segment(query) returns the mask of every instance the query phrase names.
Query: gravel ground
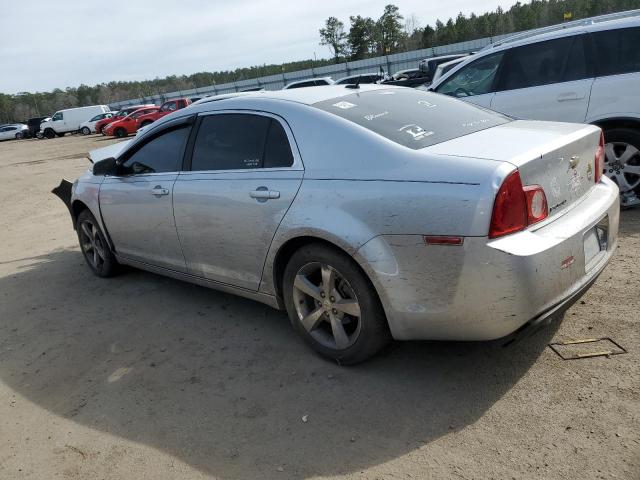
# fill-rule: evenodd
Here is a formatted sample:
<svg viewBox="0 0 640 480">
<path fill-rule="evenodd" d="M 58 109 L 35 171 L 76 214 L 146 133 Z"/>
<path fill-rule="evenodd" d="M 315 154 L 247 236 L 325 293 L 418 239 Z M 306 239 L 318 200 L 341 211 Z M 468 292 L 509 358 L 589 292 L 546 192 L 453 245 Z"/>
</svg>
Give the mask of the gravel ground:
<svg viewBox="0 0 640 480">
<path fill-rule="evenodd" d="M 515 345 L 504 347 L 499 343 L 399 343 L 364 365 L 344 369 L 318 358 L 297 339 L 284 314 L 257 303 L 132 269 L 108 281 L 94 277 L 84 263 L 65 206 L 49 192 L 62 178 L 75 179 L 87 166 L 86 151 L 112 143 L 100 136 L 0 143 L 0 475 L 0 479 L 227 479 L 350 478 L 559 479 L 640 479 L 640 301 L 640 209 L 622 212 L 618 253 L 592 289 L 566 313 L 564 320 Z M 553 340 L 609 336 L 629 350 L 629 354 L 564 362 L 546 345 Z"/>
</svg>

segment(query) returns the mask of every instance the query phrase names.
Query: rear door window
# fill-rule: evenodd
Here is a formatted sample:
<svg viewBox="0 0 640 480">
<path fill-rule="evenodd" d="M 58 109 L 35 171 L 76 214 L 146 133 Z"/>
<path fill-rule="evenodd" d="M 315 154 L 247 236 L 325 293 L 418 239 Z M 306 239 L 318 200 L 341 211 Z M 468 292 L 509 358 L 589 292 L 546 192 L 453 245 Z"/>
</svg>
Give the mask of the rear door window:
<svg viewBox="0 0 640 480">
<path fill-rule="evenodd" d="M 501 83 L 500 90 L 512 90 L 562 82 L 564 74 L 565 65 L 567 61 L 574 37 L 567 37 L 548 41 L 535 43 L 510 49 L 508 55 Z"/>
<path fill-rule="evenodd" d="M 203 118 L 198 131 L 193 150 L 191 170 L 196 171 L 247 169 L 261 168 L 265 142 L 269 128 L 271 119 L 262 115 L 240 114 L 214 114 Z"/>
<path fill-rule="evenodd" d="M 618 29 L 596 32 L 592 34 L 596 46 L 598 57 L 598 76 L 604 76 L 636 72 L 640 72 L 640 27 Z"/>
<path fill-rule="evenodd" d="M 509 122 L 509 117 L 445 96 L 407 88 L 390 88 L 357 93 L 315 103 L 316 107 L 351 121 L 401 145 L 414 149 L 418 149 Z"/>
</svg>

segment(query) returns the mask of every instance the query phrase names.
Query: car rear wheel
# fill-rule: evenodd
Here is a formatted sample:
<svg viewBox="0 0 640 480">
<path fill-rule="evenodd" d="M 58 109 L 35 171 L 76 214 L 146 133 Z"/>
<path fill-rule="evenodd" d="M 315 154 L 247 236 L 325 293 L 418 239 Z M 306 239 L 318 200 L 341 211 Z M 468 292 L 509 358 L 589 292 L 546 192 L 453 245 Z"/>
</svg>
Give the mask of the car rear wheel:
<svg viewBox="0 0 640 480">
<path fill-rule="evenodd" d="M 140 128 L 146 127 L 147 126 L 153 123 L 153 121 L 149 120 L 145 120 L 147 121 L 142 122 Z"/>
<path fill-rule="evenodd" d="M 76 228 L 81 250 L 87 263 L 95 275 L 102 277 L 109 277 L 115 274 L 117 266 L 117 262 L 95 218 L 89 210 L 83 210 L 77 218 Z"/>
<path fill-rule="evenodd" d="M 123 138 L 127 136 L 127 133 L 125 129 L 120 127 L 116 129 L 114 133 L 116 137 L 121 138 Z"/>
<path fill-rule="evenodd" d="M 636 203 L 640 203 L 640 131 L 627 128 L 615 128 L 604 131 L 605 146 L 604 174 L 613 180 L 619 187 L 621 194 L 621 202 L 622 206 L 629 206 L 630 202 Z"/>
<path fill-rule="evenodd" d="M 81 134 L 84 135 L 89 135 L 91 132 L 89 128 L 89 127 L 86 126 L 81 129 Z"/>
<path fill-rule="evenodd" d="M 294 253 L 286 267 L 283 278 L 283 292 L 285 303 L 290 320 L 298 333 L 308 345 L 323 356 L 344 365 L 362 362 L 376 353 L 390 341 L 391 337 L 383 310 L 375 290 L 365 275 L 355 262 L 342 252 L 321 244 L 308 244 Z"/>
</svg>

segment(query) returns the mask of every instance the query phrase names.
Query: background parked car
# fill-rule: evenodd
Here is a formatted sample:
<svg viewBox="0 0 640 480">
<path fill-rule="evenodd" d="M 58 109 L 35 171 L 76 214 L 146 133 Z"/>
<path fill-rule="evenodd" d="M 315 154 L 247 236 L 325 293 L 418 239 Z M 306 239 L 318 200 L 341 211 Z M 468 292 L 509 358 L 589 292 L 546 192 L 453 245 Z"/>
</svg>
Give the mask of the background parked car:
<svg viewBox="0 0 640 480">
<path fill-rule="evenodd" d="M 129 135 L 135 134 L 138 129 L 141 125 L 140 118 L 148 114 L 154 113 L 158 111 L 160 107 L 154 106 L 152 107 L 143 107 L 124 117 L 109 124 L 103 128 L 103 134 L 110 136 L 115 136 L 119 138 L 123 138 Z"/>
<path fill-rule="evenodd" d="M 84 122 L 80 125 L 80 134 L 87 135 L 91 133 L 95 133 L 96 131 L 95 127 L 98 121 L 105 119 L 111 119 L 116 112 L 107 112 L 96 115 L 89 120 Z"/>
<path fill-rule="evenodd" d="M 458 58 L 457 58 L 444 63 L 439 64 L 436 69 L 431 80 L 432 83 L 435 82 L 446 73 L 448 72 L 461 63 L 466 60 L 467 56 L 463 56 Z"/>
<path fill-rule="evenodd" d="M 354 84 L 358 83 L 363 84 L 374 84 L 379 82 L 383 79 L 383 75 L 379 73 L 363 73 L 365 74 L 351 75 L 353 76 L 344 77 L 336 81 L 335 84 L 343 85 L 346 84 Z"/>
<path fill-rule="evenodd" d="M 621 204 L 625 206 L 640 205 L 640 87 L 640 18 L 632 17 L 618 20 L 598 21 L 564 29 L 560 28 L 530 37 L 516 36 L 484 49 L 449 72 L 432 85 L 433 91 L 453 96 L 521 118 L 591 123 L 603 128 L 606 143 L 604 173 L 617 183 L 621 192 Z"/>
<path fill-rule="evenodd" d="M 36 138 L 41 130 L 40 126 L 42 122 L 46 120 L 51 117 L 36 117 L 28 119 L 26 123 L 29 131 L 28 133 L 30 138 Z"/>
<path fill-rule="evenodd" d="M 158 110 L 143 115 L 138 118 L 139 127 L 144 127 L 165 116 L 166 115 L 178 110 L 186 107 L 192 103 L 188 98 L 180 98 L 176 99 L 170 100 L 162 104 Z"/>
<path fill-rule="evenodd" d="M 289 89 L 319 86 L 333 85 L 336 82 L 330 77 L 319 77 L 321 78 L 316 78 L 304 80 L 296 81 L 290 83 L 286 85 L 283 89 Z"/>
<path fill-rule="evenodd" d="M 0 127 L 0 140 L 22 139 L 28 136 L 28 127 L 23 124 L 6 124 Z"/>
<path fill-rule="evenodd" d="M 88 120 L 97 114 L 101 113 L 105 113 L 110 111 L 109 107 L 105 105 L 95 105 L 62 110 L 55 112 L 51 119 L 46 121 L 42 122 L 40 127 L 43 133 L 46 138 L 52 138 L 56 136 L 62 137 L 66 133 L 79 131 L 81 123 Z"/>
<path fill-rule="evenodd" d="M 456 59 L 465 58 L 469 54 L 455 54 L 451 55 L 448 55 L 433 57 L 421 60 L 418 65 L 418 69 L 422 72 L 423 76 L 428 78 L 428 82 L 432 82 L 433 80 L 438 66 Z"/>
<path fill-rule="evenodd" d="M 381 84 L 411 87 L 416 87 L 420 85 L 424 85 L 430 83 L 430 77 L 426 76 L 420 69 L 407 69 L 396 72 L 388 79 L 382 81 Z"/>
<path fill-rule="evenodd" d="M 148 104 L 144 105 L 136 105 L 130 106 L 123 108 L 118 111 L 110 118 L 100 120 L 96 123 L 95 128 L 96 132 L 104 134 L 103 129 L 108 124 L 121 119 L 141 108 L 146 107 L 155 107 L 155 104 Z"/>
</svg>

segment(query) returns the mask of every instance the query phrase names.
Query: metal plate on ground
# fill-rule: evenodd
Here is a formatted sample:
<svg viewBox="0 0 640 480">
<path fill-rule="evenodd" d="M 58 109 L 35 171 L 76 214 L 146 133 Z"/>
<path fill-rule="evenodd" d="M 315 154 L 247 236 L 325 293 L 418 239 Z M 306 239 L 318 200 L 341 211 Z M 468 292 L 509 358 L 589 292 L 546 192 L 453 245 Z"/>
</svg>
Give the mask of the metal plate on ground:
<svg viewBox="0 0 640 480">
<path fill-rule="evenodd" d="M 613 355 L 617 355 L 627 353 L 627 350 L 609 337 L 602 337 L 600 338 L 592 338 L 566 341 L 564 342 L 550 343 L 549 346 L 554 352 L 564 360 L 568 360 L 589 358 L 601 356 L 609 357 Z"/>
</svg>

